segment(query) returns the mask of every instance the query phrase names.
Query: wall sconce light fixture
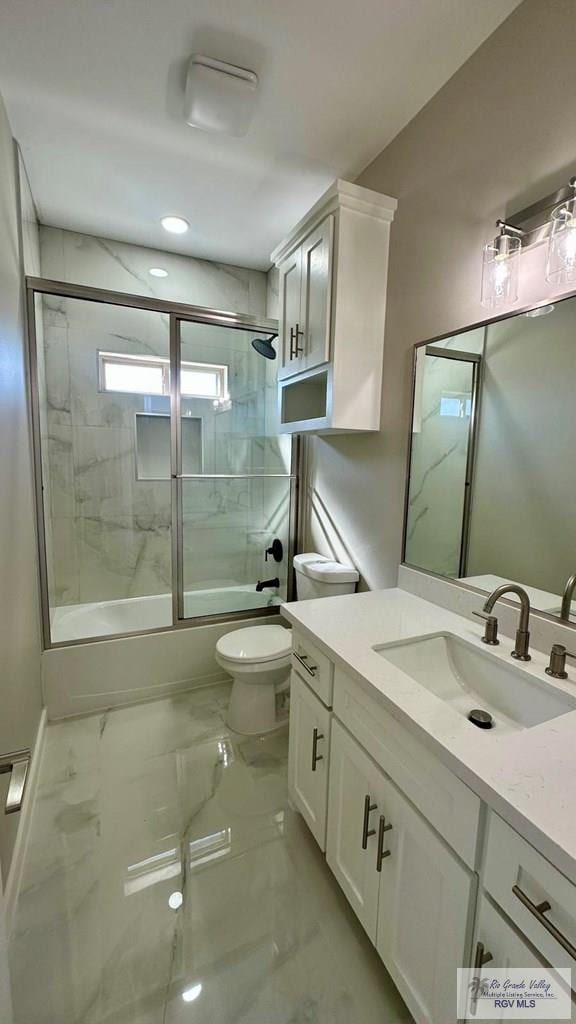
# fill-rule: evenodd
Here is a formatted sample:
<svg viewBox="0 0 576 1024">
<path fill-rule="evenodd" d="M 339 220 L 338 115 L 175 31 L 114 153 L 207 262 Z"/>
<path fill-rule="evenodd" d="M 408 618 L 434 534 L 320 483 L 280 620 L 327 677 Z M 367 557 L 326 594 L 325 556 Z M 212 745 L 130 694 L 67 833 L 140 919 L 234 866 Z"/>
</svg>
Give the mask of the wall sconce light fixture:
<svg viewBox="0 0 576 1024">
<path fill-rule="evenodd" d="M 482 284 L 481 300 L 483 305 L 491 309 L 517 302 L 520 264 L 519 257 L 523 249 L 547 240 L 546 280 L 553 284 L 562 284 L 576 280 L 576 176 L 570 179 L 569 184 L 513 215 L 506 221 L 500 220 L 496 222 L 499 232 L 495 239 L 485 245 L 483 251 Z"/>
<path fill-rule="evenodd" d="M 500 229 L 500 233 L 495 239 L 484 246 L 483 255 L 482 286 L 482 304 L 489 308 L 496 308 L 502 305 L 515 302 L 518 296 L 519 255 L 521 250 L 521 243 L 522 231 L 500 220 L 496 223 Z"/>
<path fill-rule="evenodd" d="M 546 277 L 549 282 L 561 284 L 576 280 L 576 177 L 572 177 L 569 184 L 573 194 L 566 202 L 562 203 L 553 209 L 551 217 L 551 231 L 548 243 Z"/>
</svg>

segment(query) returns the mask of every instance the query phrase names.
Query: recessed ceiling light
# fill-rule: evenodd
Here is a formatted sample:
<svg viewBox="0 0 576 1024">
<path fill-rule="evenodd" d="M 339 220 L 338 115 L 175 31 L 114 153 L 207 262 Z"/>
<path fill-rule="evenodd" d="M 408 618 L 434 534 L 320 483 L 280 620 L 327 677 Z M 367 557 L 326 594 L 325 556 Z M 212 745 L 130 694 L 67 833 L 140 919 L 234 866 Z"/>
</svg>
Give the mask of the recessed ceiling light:
<svg viewBox="0 0 576 1024">
<path fill-rule="evenodd" d="M 151 267 L 148 272 L 152 276 L 158 278 L 165 278 L 168 276 L 168 272 L 162 268 L 156 267 Z"/>
<path fill-rule="evenodd" d="M 188 221 L 183 218 L 175 216 L 167 216 L 162 218 L 161 223 L 164 229 L 170 233 L 179 234 L 185 233 L 190 227 Z"/>
<path fill-rule="evenodd" d="M 202 990 L 202 985 L 199 983 L 185 990 L 182 994 L 183 1001 L 187 1002 L 191 1002 L 196 1000 L 199 996 Z"/>
<path fill-rule="evenodd" d="M 169 907 L 174 910 L 178 909 L 182 906 L 183 902 L 183 895 L 180 891 L 176 891 L 171 894 L 168 900 Z"/>
</svg>

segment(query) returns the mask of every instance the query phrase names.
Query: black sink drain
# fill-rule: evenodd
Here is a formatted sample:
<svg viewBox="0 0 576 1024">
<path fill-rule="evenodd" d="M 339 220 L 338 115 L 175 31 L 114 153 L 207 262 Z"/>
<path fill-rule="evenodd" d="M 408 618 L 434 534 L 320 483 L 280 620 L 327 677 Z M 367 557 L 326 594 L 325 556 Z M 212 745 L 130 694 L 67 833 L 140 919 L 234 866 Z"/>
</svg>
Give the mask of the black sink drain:
<svg viewBox="0 0 576 1024">
<path fill-rule="evenodd" d="M 468 720 L 481 729 L 489 729 L 493 727 L 494 723 L 492 715 L 486 711 L 479 709 L 472 709 L 468 715 Z"/>
</svg>

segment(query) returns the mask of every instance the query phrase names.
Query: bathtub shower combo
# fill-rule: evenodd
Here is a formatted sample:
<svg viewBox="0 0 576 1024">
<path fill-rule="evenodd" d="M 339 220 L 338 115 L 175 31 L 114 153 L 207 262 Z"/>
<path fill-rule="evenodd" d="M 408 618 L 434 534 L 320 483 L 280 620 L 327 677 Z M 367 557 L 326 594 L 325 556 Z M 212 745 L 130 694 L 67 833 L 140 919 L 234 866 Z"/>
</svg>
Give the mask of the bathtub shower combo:
<svg viewBox="0 0 576 1024">
<path fill-rule="evenodd" d="M 274 339 L 278 322 L 246 314 L 234 314 L 82 286 L 28 279 L 37 489 L 42 563 L 43 623 L 46 646 L 230 618 L 269 616 L 287 596 L 294 524 L 296 442 L 278 433 L 276 362 L 252 341 Z"/>
</svg>

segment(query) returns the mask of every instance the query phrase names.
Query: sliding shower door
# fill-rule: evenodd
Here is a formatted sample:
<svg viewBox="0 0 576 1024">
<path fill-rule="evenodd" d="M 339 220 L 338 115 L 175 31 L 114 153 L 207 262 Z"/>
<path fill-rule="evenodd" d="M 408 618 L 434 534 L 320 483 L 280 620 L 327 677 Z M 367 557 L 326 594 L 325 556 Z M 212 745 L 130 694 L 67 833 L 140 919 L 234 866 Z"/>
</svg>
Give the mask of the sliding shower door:
<svg viewBox="0 0 576 1024">
<path fill-rule="evenodd" d="M 278 435 L 277 398 L 277 361 L 255 351 L 252 340 L 274 336 L 276 322 L 82 287 L 35 280 L 28 282 L 36 475 L 42 581 L 44 637 L 47 646 L 159 629 L 220 616 L 265 615 L 287 597 L 293 518 L 292 438 Z"/>
<path fill-rule="evenodd" d="M 286 599 L 289 563 L 292 480 L 292 439 L 278 434 L 277 395 L 277 362 L 258 353 L 251 344 L 259 331 L 180 319 L 175 330 L 175 390 L 173 420 L 175 424 L 176 496 L 177 613 L 179 620 L 273 607 Z"/>
</svg>

